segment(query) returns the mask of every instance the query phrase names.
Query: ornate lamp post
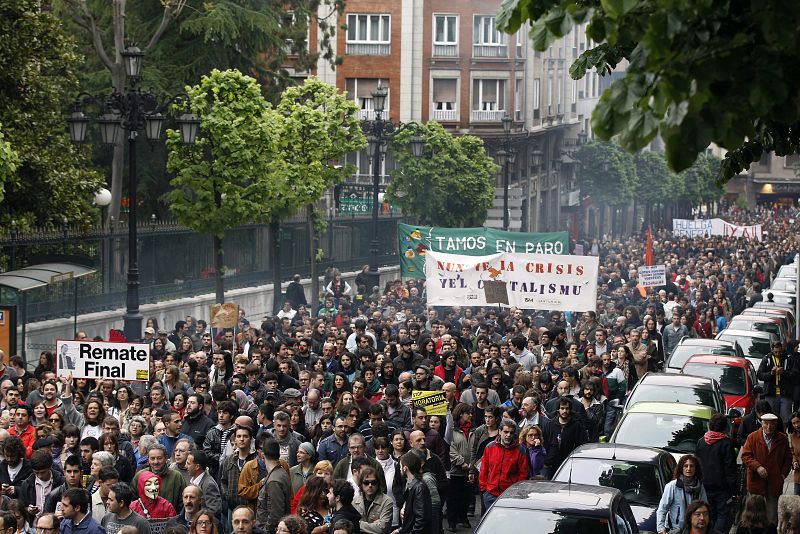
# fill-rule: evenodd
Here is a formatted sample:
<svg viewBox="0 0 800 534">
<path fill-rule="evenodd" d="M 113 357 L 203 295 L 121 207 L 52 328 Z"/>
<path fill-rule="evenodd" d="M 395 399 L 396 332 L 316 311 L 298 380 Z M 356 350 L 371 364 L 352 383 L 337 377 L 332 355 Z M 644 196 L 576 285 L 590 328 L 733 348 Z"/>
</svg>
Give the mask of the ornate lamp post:
<svg viewBox="0 0 800 534">
<path fill-rule="evenodd" d="M 121 53 L 124 61 L 127 83 L 122 89 L 114 88 L 110 94 L 96 95 L 81 92 L 76 98 L 73 113 L 67 118 L 71 140 L 76 143 L 85 143 L 89 124 L 93 120 L 82 110 L 86 104 L 92 104 L 100 109 L 100 114 L 93 119 L 99 128 L 102 144 L 115 146 L 123 130 L 128 131 L 128 162 L 129 166 L 128 183 L 129 207 L 128 234 L 128 254 L 126 312 L 124 316 L 124 335 L 130 341 L 140 340 L 142 335 L 142 316 L 139 310 L 139 276 L 137 246 L 137 192 L 136 149 L 139 132 L 143 130 L 148 141 L 154 142 L 160 138 L 162 127 L 166 120 L 165 114 L 172 103 L 188 102 L 188 96 L 182 93 L 174 96 L 160 96 L 137 87 L 140 80 L 144 53 L 138 47 L 130 45 Z M 195 142 L 200 122 L 190 111 L 176 118 L 183 144 L 191 144 Z"/>
<path fill-rule="evenodd" d="M 415 132 L 410 141 L 411 152 L 416 158 L 422 155 L 424 140 L 419 133 L 419 125 L 415 123 L 407 123 L 396 126 L 388 120 L 383 118 L 386 100 L 388 93 L 387 89 L 379 86 L 372 94 L 375 119 L 364 123 L 361 128 L 367 136 L 368 142 L 367 152 L 372 162 L 373 180 L 372 231 L 372 239 L 370 245 L 370 256 L 369 267 L 372 286 L 379 285 L 379 231 L 378 227 L 380 174 L 382 161 L 388 149 L 388 142 L 402 131 L 411 130 Z M 368 287 L 367 292 L 371 291 L 372 287 Z"/>
</svg>

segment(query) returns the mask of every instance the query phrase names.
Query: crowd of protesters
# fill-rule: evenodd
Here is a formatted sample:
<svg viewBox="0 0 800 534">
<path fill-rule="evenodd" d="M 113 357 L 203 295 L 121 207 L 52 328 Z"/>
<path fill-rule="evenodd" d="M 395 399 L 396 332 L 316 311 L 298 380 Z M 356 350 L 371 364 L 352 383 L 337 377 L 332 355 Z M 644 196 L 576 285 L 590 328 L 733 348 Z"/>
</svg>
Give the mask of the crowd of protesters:
<svg viewBox="0 0 800 534">
<path fill-rule="evenodd" d="M 667 231 L 653 232 L 654 259 L 669 266 L 666 286 L 646 289 L 638 284 L 637 268 L 645 263 L 645 237 L 585 242 L 583 250 L 600 257 L 597 310 L 583 313 L 487 308 L 427 308 L 423 280 L 394 281 L 381 288 L 365 288 L 365 275 L 350 285 L 332 270 L 314 315 L 297 276 L 289 287 L 280 314 L 256 320 L 241 310 L 237 328 L 212 331 L 205 320 L 188 317 L 167 330 L 154 318 L 148 319 L 143 337 L 151 346 L 151 381 L 146 384 L 56 376 L 55 354 L 44 351 L 33 373 L 15 356 L 0 371 L 0 477 L 4 528 L 13 516 L 18 533 L 54 529 L 62 518 L 76 533 L 84 515 L 113 534 L 129 527 L 145 533 L 156 522 L 171 533 L 392 534 L 436 534 L 466 526 L 516 480 L 549 478 L 575 447 L 611 435 L 618 413 L 608 402 L 623 399 L 643 374 L 659 369 L 682 336 L 714 337 L 736 313 L 758 300 L 781 264 L 789 263 L 798 248 L 796 211 L 766 210 L 726 214 L 729 221 L 763 225 L 764 241 L 717 237 L 675 238 Z M 714 418 L 700 453 L 682 458 L 659 512 L 659 531 L 684 528 L 683 515 L 676 513 L 671 500 L 705 500 L 719 529 L 730 524 L 729 503 L 712 497 L 733 494 L 735 481 L 723 475 L 736 446 L 727 434 L 727 418 Z M 770 500 L 792 463 L 798 465 L 800 417 L 785 421 L 788 440 L 769 404 L 762 404 L 752 432 L 760 426 L 771 448 L 787 446 L 789 467 L 782 460 L 763 477 L 758 460 L 752 460 L 747 489 Z M 432 415 L 412 403 L 412 393 L 421 390 L 446 392 L 447 415 Z M 797 346 L 784 347 L 781 357 L 795 360 Z M 794 390 L 800 394 L 800 365 Z"/>
</svg>

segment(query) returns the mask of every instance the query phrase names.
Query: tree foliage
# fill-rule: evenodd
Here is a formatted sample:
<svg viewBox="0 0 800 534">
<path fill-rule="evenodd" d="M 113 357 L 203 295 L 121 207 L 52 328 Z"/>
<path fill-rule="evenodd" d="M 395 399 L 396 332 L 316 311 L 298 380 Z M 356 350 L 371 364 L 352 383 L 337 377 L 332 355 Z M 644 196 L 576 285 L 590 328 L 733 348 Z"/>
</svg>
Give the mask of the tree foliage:
<svg viewBox="0 0 800 534">
<path fill-rule="evenodd" d="M 418 217 L 421 223 L 434 226 L 457 227 L 481 226 L 485 220 L 487 211 L 492 204 L 494 197 L 495 176 L 499 168 L 487 154 L 481 139 L 473 136 L 454 136 L 446 131 L 439 123 L 432 121 L 398 133 L 392 144 L 397 167 L 392 173 L 392 178 L 387 191 L 387 199 L 408 214 Z M 423 157 L 415 157 L 410 151 L 410 138 L 418 133 L 425 141 Z"/>
<path fill-rule="evenodd" d="M 286 193 L 285 167 L 278 157 L 278 140 L 281 130 L 280 117 L 263 96 L 256 80 L 237 71 L 222 71 L 214 70 L 196 86 L 187 88 L 192 111 L 202 120 L 195 145 L 182 145 L 178 131 L 169 129 L 167 170 L 175 175 L 171 182 L 174 189 L 169 195 L 170 208 L 181 223 L 197 231 L 222 238 L 227 228 L 246 223 L 265 223 L 270 220 L 274 206 Z"/>
<path fill-rule="evenodd" d="M 577 153 L 577 158 L 581 163 L 581 192 L 615 207 L 623 206 L 631 201 L 635 193 L 637 181 L 636 167 L 632 156 L 615 143 L 596 141 L 592 141 L 580 147 Z"/>
<path fill-rule="evenodd" d="M 365 147 L 366 140 L 361 130 L 357 104 L 337 91 L 336 87 L 311 76 L 301 86 L 289 87 L 283 92 L 277 111 L 281 121 L 281 129 L 278 141 L 278 157 L 285 163 L 284 176 L 287 185 L 280 199 L 282 205 L 279 211 L 286 214 L 293 213 L 303 206 L 317 201 L 327 189 L 339 183 L 354 172 L 352 167 L 335 165 L 348 153 Z"/>
<path fill-rule="evenodd" d="M 575 25 L 588 21 L 586 35 L 599 45 L 582 53 L 569 70 L 573 78 L 581 78 L 589 68 L 605 74 L 627 60 L 626 73 L 604 92 L 592 115 L 594 133 L 604 139 L 618 138 L 621 145 L 632 152 L 641 149 L 659 134 L 665 140 L 667 164 L 676 171 L 687 169 L 712 142 L 730 150 L 720 167 L 718 178 L 724 182 L 759 159 L 764 149 L 782 155 L 797 153 L 800 148 L 800 70 L 796 69 L 800 31 L 800 3 L 771 0 L 756 2 L 732 2 L 728 0 L 680 0 L 669 2 L 654 0 L 506 0 L 497 18 L 501 30 L 514 33 L 523 23 L 530 22 L 532 43 L 537 50 L 545 50 L 554 40 L 565 35 Z"/>
<path fill-rule="evenodd" d="M 73 224 L 89 224 L 97 210 L 92 205 L 94 194 L 102 185 L 102 178 L 90 169 L 84 152 L 70 143 L 62 111 L 66 95 L 72 92 L 76 85 L 74 70 L 80 61 L 73 42 L 65 36 L 57 19 L 51 14 L 40 9 L 39 2 L 32 0 L 7 0 L 0 3 L 0 121 L 5 139 L 0 145 L 1 174 L 0 181 L 4 195 L 0 225 L 5 226 L 14 218 L 20 226 L 59 224 L 64 216 Z"/>
</svg>

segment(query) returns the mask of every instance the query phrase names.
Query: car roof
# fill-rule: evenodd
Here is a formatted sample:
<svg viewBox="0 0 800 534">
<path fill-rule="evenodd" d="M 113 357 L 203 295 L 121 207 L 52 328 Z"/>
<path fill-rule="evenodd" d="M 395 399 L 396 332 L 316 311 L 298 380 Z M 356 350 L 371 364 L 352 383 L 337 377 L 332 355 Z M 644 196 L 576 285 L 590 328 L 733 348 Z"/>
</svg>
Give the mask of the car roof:
<svg viewBox="0 0 800 534">
<path fill-rule="evenodd" d="M 745 330 L 726 328 L 721 332 L 717 335 L 730 335 L 763 339 L 771 340 L 775 335 L 771 333 L 762 331 L 757 331 Z"/>
<path fill-rule="evenodd" d="M 639 402 L 630 407 L 627 413 L 645 413 L 662 414 L 693 417 L 698 417 L 704 419 L 710 419 L 715 412 L 713 408 L 706 406 L 671 402 L 646 401 Z"/>
<path fill-rule="evenodd" d="M 648 462 L 653 461 L 668 453 L 660 449 L 647 447 L 608 443 L 588 443 L 578 447 L 570 454 L 569 458 L 578 459 L 604 459 L 635 462 Z"/>
<path fill-rule="evenodd" d="M 731 318 L 731 323 L 734 321 L 744 321 L 756 323 L 774 323 L 776 324 L 780 322 L 780 318 L 776 316 L 770 316 L 766 314 L 759 314 L 755 315 L 738 315 Z"/>
<path fill-rule="evenodd" d="M 747 368 L 747 362 L 746 358 L 724 355 L 693 355 L 684 363 L 684 367 L 690 363 L 714 364 L 728 366 L 743 367 Z"/>
<path fill-rule="evenodd" d="M 682 387 L 697 387 L 709 389 L 713 389 L 713 379 L 707 377 L 697 376 L 689 374 L 665 373 L 646 373 L 640 382 L 641 384 L 654 385 L 672 385 Z"/>
<path fill-rule="evenodd" d="M 587 515 L 608 516 L 613 500 L 619 496 L 620 492 L 613 488 L 564 482 L 540 481 L 527 480 L 516 483 L 507 489 L 495 502 L 493 506 L 505 508 L 523 508 L 537 510 L 553 510 L 564 513 L 575 512 Z"/>
<path fill-rule="evenodd" d="M 734 348 L 734 342 L 727 340 L 714 339 L 702 338 L 684 338 L 679 344 L 678 346 L 684 345 L 695 346 L 722 346 L 727 347 Z"/>
</svg>

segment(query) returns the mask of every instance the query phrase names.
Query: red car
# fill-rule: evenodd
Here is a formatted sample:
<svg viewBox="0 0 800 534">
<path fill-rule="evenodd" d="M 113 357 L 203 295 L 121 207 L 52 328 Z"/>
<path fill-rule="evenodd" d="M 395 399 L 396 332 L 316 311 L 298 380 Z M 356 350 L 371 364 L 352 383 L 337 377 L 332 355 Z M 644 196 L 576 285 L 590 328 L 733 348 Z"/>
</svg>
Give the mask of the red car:
<svg viewBox="0 0 800 534">
<path fill-rule="evenodd" d="M 682 373 L 713 378 L 718 381 L 728 409 L 735 408 L 741 411 L 743 415 L 754 409 L 758 395 L 762 393 L 763 389 L 758 383 L 756 372 L 751 362 L 745 358 L 723 355 L 693 355 L 683 364 Z"/>
</svg>

